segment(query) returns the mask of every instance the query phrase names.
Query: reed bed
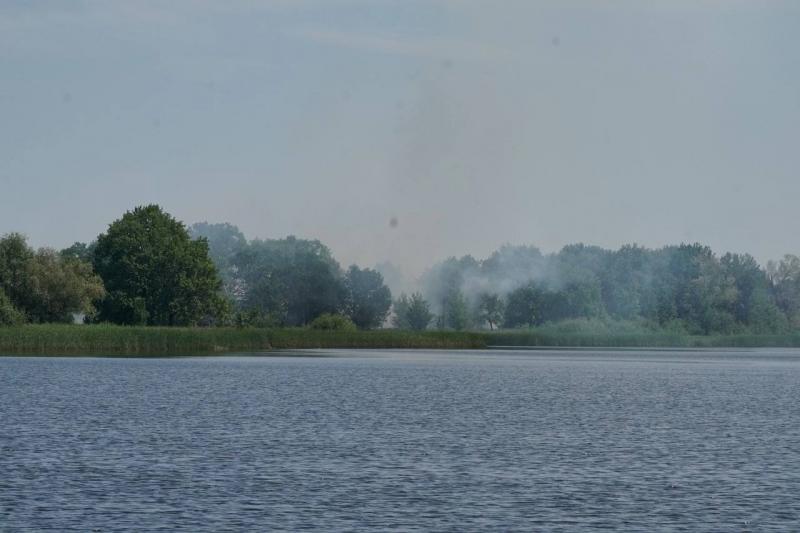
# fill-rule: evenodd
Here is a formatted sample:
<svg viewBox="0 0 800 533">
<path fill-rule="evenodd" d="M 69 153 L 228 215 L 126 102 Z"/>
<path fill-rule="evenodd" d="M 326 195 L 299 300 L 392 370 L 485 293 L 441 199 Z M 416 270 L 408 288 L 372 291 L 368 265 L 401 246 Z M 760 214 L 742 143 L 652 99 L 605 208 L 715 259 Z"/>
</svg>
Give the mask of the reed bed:
<svg viewBox="0 0 800 533">
<path fill-rule="evenodd" d="M 271 329 L 247 328 L 194 328 L 132 327 L 108 325 L 59 325 L 50 324 L 0 327 L 0 355 L 202 355 L 241 352 L 259 352 L 282 349 L 364 348 L 369 349 L 477 349 L 490 347 L 640 347 L 713 348 L 736 347 L 750 348 L 763 347 L 800 347 L 800 334 L 770 335 L 739 334 L 735 335 L 692 336 L 675 333 L 641 332 L 572 332 L 534 329 L 523 331 L 475 332 L 435 331 L 416 332 L 393 330 L 355 331 L 330 331 L 301 328 Z"/>
<path fill-rule="evenodd" d="M 532 332 L 496 332 L 485 335 L 487 345 L 493 347 L 505 346 L 514 347 L 643 347 L 706 348 L 747 348 L 770 347 L 800 347 L 800 334 L 764 335 L 745 334 L 737 335 L 720 335 L 698 336 L 669 333 L 634 333 L 630 334 L 574 333 Z"/>
<path fill-rule="evenodd" d="M 330 331 L 293 328 L 273 330 L 269 333 L 273 348 L 280 349 L 303 348 L 359 348 L 436 349 L 474 349 L 486 347 L 486 340 L 484 335 L 480 333 L 445 331 L 431 331 L 417 332 L 397 330 L 345 331 Z"/>
<path fill-rule="evenodd" d="M 346 332 L 313 330 L 301 328 L 279 329 L 237 328 L 194 328 L 132 327 L 108 325 L 62 325 L 49 324 L 0 327 L 0 354 L 63 355 L 194 355 L 265 351 L 275 349 L 350 348 L 485 348 L 485 339 L 481 334 L 460 332 L 411 332 L 392 330 Z"/>
</svg>

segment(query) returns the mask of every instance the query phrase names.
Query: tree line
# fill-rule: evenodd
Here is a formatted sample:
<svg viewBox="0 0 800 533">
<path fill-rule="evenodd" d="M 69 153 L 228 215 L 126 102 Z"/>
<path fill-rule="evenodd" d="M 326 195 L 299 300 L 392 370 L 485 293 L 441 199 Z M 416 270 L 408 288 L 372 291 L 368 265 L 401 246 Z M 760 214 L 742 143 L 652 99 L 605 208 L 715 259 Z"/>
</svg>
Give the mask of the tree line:
<svg viewBox="0 0 800 533">
<path fill-rule="evenodd" d="M 79 243 L 60 251 L 48 249 L 33 250 L 19 233 L 0 237 L 0 324 L 70 322 L 79 314 L 85 321 L 135 325 L 198 326 L 230 325 L 268 327 L 377 328 L 390 324 L 403 329 L 523 328 L 572 319 L 628 320 L 650 327 L 692 334 L 731 333 L 780 333 L 800 328 L 800 258 L 789 255 L 762 268 L 751 255 L 739 254 L 717 255 L 701 244 L 684 244 L 653 249 L 628 244 L 615 251 L 580 244 L 567 246 L 555 254 L 542 254 L 535 246 L 504 246 L 482 261 L 469 256 L 452 257 L 431 267 L 419 280 L 419 290 L 393 299 L 380 271 L 354 265 L 344 270 L 321 241 L 295 238 L 248 240 L 234 225 L 198 223 L 188 227 L 154 204 L 127 212 L 92 243 Z"/>
<path fill-rule="evenodd" d="M 730 253 L 718 257 L 707 245 L 683 244 L 654 249 L 628 244 L 615 251 L 578 244 L 566 246 L 557 253 L 545 255 L 532 246 L 503 246 L 482 262 L 469 256 L 447 259 L 430 269 L 423 277 L 422 284 L 436 311 L 439 327 L 462 329 L 478 327 L 529 327 L 572 319 L 589 319 L 634 321 L 650 328 L 689 334 L 782 333 L 796 330 L 800 325 L 800 259 L 791 254 L 762 268 L 751 255 Z"/>
<path fill-rule="evenodd" d="M 294 238 L 247 242 L 236 227 L 225 224 L 196 224 L 190 229 L 154 204 L 133 209 L 113 223 L 92 244 L 77 243 L 59 252 L 48 248 L 34 251 L 21 234 L 9 234 L 0 239 L 0 324 L 59 322 L 73 322 L 76 315 L 83 315 L 85 322 L 161 326 L 230 325 L 253 326 L 298 326 L 316 323 L 316 327 L 341 329 L 350 326 L 367 329 L 382 326 L 391 308 L 391 293 L 378 272 L 353 265 L 344 271 L 321 242 Z"/>
</svg>

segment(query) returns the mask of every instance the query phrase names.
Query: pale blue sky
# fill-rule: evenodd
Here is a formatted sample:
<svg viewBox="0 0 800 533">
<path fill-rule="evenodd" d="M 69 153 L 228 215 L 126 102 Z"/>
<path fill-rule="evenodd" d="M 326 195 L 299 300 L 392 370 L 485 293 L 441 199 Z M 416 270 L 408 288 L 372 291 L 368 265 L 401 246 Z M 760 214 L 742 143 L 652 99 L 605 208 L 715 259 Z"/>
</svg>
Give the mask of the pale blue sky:
<svg viewBox="0 0 800 533">
<path fill-rule="evenodd" d="M 761 261 L 800 251 L 798 203 L 800 182 L 800 2 L 586 2 L 359 0 L 46 2 L 4 0 L 0 10 L 0 232 L 21 231 L 37 246 L 89 241 L 126 210 L 143 203 L 157 202 L 184 221 L 226 221 L 239 225 L 249 237 L 278 237 L 290 234 L 323 239 L 343 263 L 390 260 L 414 271 L 448 255 L 471 253 L 481 258 L 504 242 L 538 245 L 548 252 L 577 241 L 612 247 L 631 241 L 650 246 L 699 240 L 721 251 L 750 251 Z"/>
</svg>

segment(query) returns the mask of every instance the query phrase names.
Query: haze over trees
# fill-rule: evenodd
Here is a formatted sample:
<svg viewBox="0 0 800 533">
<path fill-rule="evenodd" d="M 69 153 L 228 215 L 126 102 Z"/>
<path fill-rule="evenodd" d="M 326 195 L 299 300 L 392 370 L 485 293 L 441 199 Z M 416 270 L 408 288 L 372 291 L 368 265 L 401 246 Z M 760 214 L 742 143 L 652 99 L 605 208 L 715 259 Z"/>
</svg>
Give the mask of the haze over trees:
<svg viewBox="0 0 800 533">
<path fill-rule="evenodd" d="M 0 324 L 31 322 L 73 322 L 75 314 L 85 314 L 87 321 L 134 325 L 169 326 L 215 325 L 304 326 L 325 315 L 317 324 L 354 324 L 363 329 L 382 327 L 391 307 L 391 294 L 378 271 L 351 266 L 345 273 L 327 247 L 318 241 L 294 238 L 247 241 L 238 228 L 229 224 L 198 223 L 188 228 L 154 204 L 127 211 L 91 244 L 76 243 L 58 253 L 47 249 L 32 251 L 20 234 L 9 234 L 0 241 Z"/>
<path fill-rule="evenodd" d="M 244 296 L 235 260 L 237 254 L 246 248 L 248 244 L 244 235 L 237 227 L 227 223 L 211 224 L 203 221 L 192 225 L 187 229 L 192 239 L 204 238 L 208 243 L 210 258 L 215 265 L 222 282 L 224 292 L 232 301 L 240 301 Z"/>
<path fill-rule="evenodd" d="M 487 293 L 481 293 L 478 297 L 478 310 L 480 319 L 489 325 L 490 330 L 494 330 L 496 326 L 502 322 L 505 310 L 505 304 L 501 297 L 497 294 Z"/>
<path fill-rule="evenodd" d="M 767 274 L 774 293 L 777 306 L 789 319 L 791 324 L 796 327 L 800 326 L 800 258 L 793 255 L 786 255 L 782 260 L 768 263 Z"/>
<path fill-rule="evenodd" d="M 319 241 L 292 237 L 248 241 L 236 225 L 201 222 L 187 227 L 154 204 L 127 212 L 92 243 L 76 243 L 60 252 L 49 249 L 32 250 L 22 235 L 11 233 L 0 239 L 0 324 L 74 321 L 75 315 L 86 315 L 86 321 L 144 325 L 222 325 L 291 327 L 311 325 L 320 329 L 384 327 L 391 313 L 391 326 L 408 330 L 527 328 L 571 321 L 620 322 L 640 328 L 686 334 L 781 333 L 800 330 L 800 257 L 789 255 L 762 268 L 751 255 L 729 253 L 719 256 L 702 244 L 683 244 L 654 249 L 629 244 L 615 251 L 581 244 L 568 245 L 556 253 L 544 254 L 532 246 L 503 246 L 486 258 L 452 257 L 432 266 L 418 281 L 419 290 L 403 293 L 394 301 L 380 271 L 353 265 L 344 271 L 328 247 Z M 414 285 L 395 268 L 385 263 L 379 267 L 407 286 Z"/>
<path fill-rule="evenodd" d="M 431 313 L 429 304 L 423 297 L 421 293 L 414 293 L 409 297 L 403 292 L 393 305 L 394 311 L 393 324 L 395 328 L 419 331 L 427 329 L 434 317 L 433 313 Z"/>
<path fill-rule="evenodd" d="M 237 323 L 273 326 L 300 326 L 308 324 L 322 315 L 344 314 L 361 329 L 379 328 L 385 321 L 391 307 L 391 294 L 380 273 L 370 269 L 362 269 L 354 265 L 344 272 L 328 247 L 317 240 L 308 240 L 290 236 L 282 239 L 254 240 L 247 242 L 237 228 L 228 224 L 214 224 L 202 223 L 191 226 L 192 235 L 208 239 L 211 254 L 220 271 L 224 273 L 226 291 L 237 311 Z"/>
<path fill-rule="evenodd" d="M 432 267 L 423 277 L 423 285 L 442 326 L 454 329 L 462 328 L 464 301 L 469 309 L 470 327 L 494 327 L 500 315 L 505 328 L 528 327 L 571 319 L 627 320 L 651 327 L 692 334 L 731 333 L 778 333 L 797 328 L 800 323 L 800 260 L 791 255 L 762 269 L 750 255 L 729 253 L 719 257 L 708 247 L 700 244 L 684 244 L 653 250 L 630 244 L 615 251 L 578 244 L 566 246 L 556 254 L 544 255 L 534 248 L 505 246 L 481 262 L 469 256 L 448 259 Z"/>
</svg>

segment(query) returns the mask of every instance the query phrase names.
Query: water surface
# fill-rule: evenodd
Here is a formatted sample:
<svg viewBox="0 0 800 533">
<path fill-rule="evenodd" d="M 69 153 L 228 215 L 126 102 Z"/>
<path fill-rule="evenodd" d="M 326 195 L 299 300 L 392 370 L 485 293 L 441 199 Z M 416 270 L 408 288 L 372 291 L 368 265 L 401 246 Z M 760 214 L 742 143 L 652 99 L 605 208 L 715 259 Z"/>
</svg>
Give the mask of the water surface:
<svg viewBox="0 0 800 533">
<path fill-rule="evenodd" d="M 183 529 L 193 531 L 248 530 L 334 530 L 567 531 L 605 529 L 636 531 L 800 531 L 800 352 L 796 351 L 601 351 L 472 352 L 332 351 L 278 357 L 148 358 L 0 358 L 0 530 Z"/>
</svg>

